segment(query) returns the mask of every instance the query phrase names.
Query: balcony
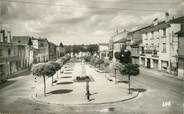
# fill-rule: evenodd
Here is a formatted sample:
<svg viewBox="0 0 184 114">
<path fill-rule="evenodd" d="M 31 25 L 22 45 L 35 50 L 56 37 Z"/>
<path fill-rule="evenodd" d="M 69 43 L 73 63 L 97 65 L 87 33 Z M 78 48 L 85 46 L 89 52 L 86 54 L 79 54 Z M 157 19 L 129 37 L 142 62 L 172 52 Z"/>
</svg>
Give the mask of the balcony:
<svg viewBox="0 0 184 114">
<path fill-rule="evenodd" d="M 152 54 L 153 52 L 153 50 L 144 50 L 144 53 L 147 54 Z"/>
<path fill-rule="evenodd" d="M 159 56 L 157 54 L 158 51 L 156 50 L 143 50 L 145 51 L 141 52 L 140 56 L 145 56 L 145 54 L 149 54 L 153 57 L 158 58 Z"/>
<path fill-rule="evenodd" d="M 152 57 L 158 58 L 160 57 L 156 54 L 153 54 Z"/>
</svg>

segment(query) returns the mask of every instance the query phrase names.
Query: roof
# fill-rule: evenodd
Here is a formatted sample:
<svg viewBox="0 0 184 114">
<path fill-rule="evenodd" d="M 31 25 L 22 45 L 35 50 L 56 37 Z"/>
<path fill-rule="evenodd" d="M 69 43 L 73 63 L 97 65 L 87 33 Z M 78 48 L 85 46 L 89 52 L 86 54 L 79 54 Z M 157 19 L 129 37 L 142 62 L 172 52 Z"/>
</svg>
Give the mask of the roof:
<svg viewBox="0 0 184 114">
<path fill-rule="evenodd" d="M 17 44 L 28 45 L 29 41 L 30 38 L 31 40 L 31 37 L 29 36 L 13 36 L 12 41 L 12 42 Z"/>
<path fill-rule="evenodd" d="M 115 43 L 125 43 L 127 39 L 123 38 L 119 40 L 114 42 Z"/>
<path fill-rule="evenodd" d="M 149 26 L 145 26 L 135 30 L 130 32 L 130 34 L 132 34 L 138 32 L 143 32 L 143 30 L 148 28 L 152 25 L 147 25 Z"/>
<path fill-rule="evenodd" d="M 161 29 L 170 27 L 170 23 L 169 22 L 161 21 L 160 23 L 159 21 L 157 25 L 152 25 L 154 24 L 149 25 L 148 27 L 143 30 L 143 32 L 147 32 L 156 31 Z"/>
<path fill-rule="evenodd" d="M 173 19 L 168 22 L 164 21 L 159 22 L 157 23 L 159 24 L 155 25 L 152 24 L 144 28 L 142 28 L 143 30 L 143 32 L 147 32 L 154 31 L 165 28 L 170 27 L 170 24 L 173 23 L 184 23 L 184 16 L 180 17 Z"/>
<path fill-rule="evenodd" d="M 138 45 L 142 43 L 142 39 L 134 39 L 132 44 L 130 45 L 133 47 L 138 46 L 140 46 Z"/>
<path fill-rule="evenodd" d="M 103 45 L 108 46 L 110 44 L 108 43 L 99 43 L 99 45 Z"/>
<path fill-rule="evenodd" d="M 184 23 L 184 16 L 180 17 L 179 17 L 171 20 L 170 23 Z"/>
<path fill-rule="evenodd" d="M 184 36 L 184 31 L 180 31 L 175 33 L 176 34 L 178 34 L 178 36 Z"/>
<path fill-rule="evenodd" d="M 36 38 L 32 37 L 31 39 L 33 40 L 44 41 L 49 41 L 45 38 Z"/>
</svg>

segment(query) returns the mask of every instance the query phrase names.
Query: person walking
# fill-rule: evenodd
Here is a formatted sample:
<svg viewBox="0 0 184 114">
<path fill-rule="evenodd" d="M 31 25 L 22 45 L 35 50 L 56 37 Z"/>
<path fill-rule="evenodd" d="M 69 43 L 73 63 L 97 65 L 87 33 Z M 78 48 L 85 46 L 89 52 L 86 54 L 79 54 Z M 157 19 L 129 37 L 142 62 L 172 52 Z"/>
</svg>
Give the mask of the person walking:
<svg viewBox="0 0 184 114">
<path fill-rule="evenodd" d="M 89 102 L 90 100 L 90 96 L 89 83 L 89 79 L 87 79 L 86 82 L 86 95 Z"/>
</svg>

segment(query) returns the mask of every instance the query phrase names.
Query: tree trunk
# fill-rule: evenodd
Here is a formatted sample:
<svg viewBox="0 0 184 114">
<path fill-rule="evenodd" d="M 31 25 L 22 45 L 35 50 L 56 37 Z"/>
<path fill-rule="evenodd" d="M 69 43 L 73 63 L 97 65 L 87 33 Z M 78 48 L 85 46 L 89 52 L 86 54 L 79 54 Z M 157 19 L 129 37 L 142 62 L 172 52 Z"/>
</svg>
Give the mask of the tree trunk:
<svg viewBox="0 0 184 114">
<path fill-rule="evenodd" d="M 52 85 L 53 87 L 53 83 L 54 79 L 53 81 L 53 75 L 52 78 Z"/>
<path fill-rule="evenodd" d="M 128 74 L 128 78 L 129 82 L 128 81 L 129 87 L 129 95 L 130 93 L 130 74 Z"/>
<path fill-rule="evenodd" d="M 44 86 L 44 96 L 46 96 L 46 81 L 45 76 L 43 76 Z"/>
<path fill-rule="evenodd" d="M 116 68 L 115 70 L 115 85 L 116 83 Z"/>
<path fill-rule="evenodd" d="M 58 78 L 58 71 L 56 71 L 57 73 L 57 80 Z"/>
</svg>

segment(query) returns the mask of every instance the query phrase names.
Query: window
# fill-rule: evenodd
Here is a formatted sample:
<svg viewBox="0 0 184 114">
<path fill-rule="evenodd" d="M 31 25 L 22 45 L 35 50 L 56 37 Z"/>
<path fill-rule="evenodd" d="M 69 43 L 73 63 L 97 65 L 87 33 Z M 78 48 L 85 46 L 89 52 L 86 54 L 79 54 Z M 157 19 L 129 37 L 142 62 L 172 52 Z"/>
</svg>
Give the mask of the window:
<svg viewBox="0 0 184 114">
<path fill-rule="evenodd" d="M 42 47 L 44 47 L 44 44 L 42 43 L 39 45 Z"/>
<path fill-rule="evenodd" d="M 163 48 L 162 52 L 165 53 L 166 53 L 166 43 L 163 43 Z"/>
<path fill-rule="evenodd" d="M 8 51 L 8 55 L 12 54 L 11 53 L 11 49 L 9 47 Z"/>
<path fill-rule="evenodd" d="M 3 42 L 3 35 L 0 31 L 0 42 Z"/>
<path fill-rule="evenodd" d="M 148 38 L 147 31 L 145 34 L 145 40 L 149 39 Z"/>
<path fill-rule="evenodd" d="M 0 76 L 2 77 L 4 73 L 3 72 L 3 65 L 0 65 Z"/>
<path fill-rule="evenodd" d="M 158 40 L 159 38 L 159 29 L 156 33 L 156 36 Z"/>
<path fill-rule="evenodd" d="M 151 35 L 151 39 L 154 39 L 154 32 L 152 30 Z"/>
<path fill-rule="evenodd" d="M 164 28 L 163 31 L 163 36 L 166 36 L 166 28 Z"/>
<path fill-rule="evenodd" d="M 0 56 L 4 55 L 2 53 L 2 49 L 0 49 Z"/>
<path fill-rule="evenodd" d="M 184 31 L 184 24 L 181 24 L 181 31 Z"/>
</svg>

